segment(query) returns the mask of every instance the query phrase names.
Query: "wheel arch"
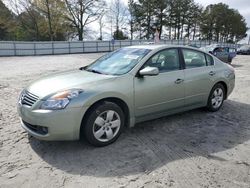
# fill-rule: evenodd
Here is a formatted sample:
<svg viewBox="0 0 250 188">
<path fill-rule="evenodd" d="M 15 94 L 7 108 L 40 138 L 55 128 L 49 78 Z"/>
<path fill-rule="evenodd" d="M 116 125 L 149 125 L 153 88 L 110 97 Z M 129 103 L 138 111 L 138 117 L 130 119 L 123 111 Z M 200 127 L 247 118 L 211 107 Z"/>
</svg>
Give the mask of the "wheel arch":
<svg viewBox="0 0 250 188">
<path fill-rule="evenodd" d="M 224 86 L 225 90 L 225 95 L 224 99 L 227 99 L 228 93 L 228 87 L 226 83 L 227 82 L 222 81 L 218 81 L 214 84 L 213 88 L 216 84 L 222 84 Z"/>
<path fill-rule="evenodd" d="M 124 113 L 125 117 L 125 127 L 129 127 L 130 125 L 130 110 L 128 105 L 125 101 L 120 98 L 116 97 L 105 97 L 107 98 L 100 99 L 94 102 L 87 110 L 84 114 L 82 118 L 81 124 L 80 127 L 80 139 L 82 134 L 84 124 L 86 119 L 92 110 L 97 106 L 103 103 L 107 102 L 111 102 L 116 104 L 121 108 Z"/>
</svg>

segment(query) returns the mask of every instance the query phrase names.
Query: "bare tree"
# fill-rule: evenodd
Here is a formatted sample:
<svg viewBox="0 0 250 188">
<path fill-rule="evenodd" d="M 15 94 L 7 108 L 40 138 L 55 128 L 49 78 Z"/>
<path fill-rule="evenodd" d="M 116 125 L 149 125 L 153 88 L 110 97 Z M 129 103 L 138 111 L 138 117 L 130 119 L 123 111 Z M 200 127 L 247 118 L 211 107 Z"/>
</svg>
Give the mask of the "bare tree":
<svg viewBox="0 0 250 188">
<path fill-rule="evenodd" d="M 130 31 L 130 39 L 133 40 L 133 36 L 135 29 L 135 18 L 136 20 L 135 13 L 135 5 L 134 0 L 129 0 L 128 3 L 128 9 L 129 17 L 128 22 L 130 29 L 129 27 Z"/>
<path fill-rule="evenodd" d="M 100 17 L 98 21 L 99 27 L 99 40 L 103 40 L 103 29 L 105 26 L 104 20 L 104 16 L 106 12 L 107 11 L 103 11 L 100 15 Z"/>
<path fill-rule="evenodd" d="M 85 27 L 89 24 L 99 19 L 101 13 L 105 7 L 105 2 L 102 0 L 65 0 L 66 5 L 68 12 L 67 18 L 71 23 L 72 27 L 75 28 L 78 34 L 78 37 L 81 42 L 83 39 L 83 35 Z"/>
<path fill-rule="evenodd" d="M 49 0 L 45 0 L 45 4 L 47 12 L 46 11 L 48 20 L 49 30 L 50 40 L 53 41 L 53 33 L 52 26 L 51 15 L 50 4 Z"/>
<path fill-rule="evenodd" d="M 115 0 L 111 2 L 110 11 L 110 15 L 111 27 L 111 31 L 112 29 L 113 21 L 115 25 L 115 32 L 117 36 L 115 37 L 118 38 L 119 31 L 121 30 L 126 23 L 126 19 L 128 16 L 128 10 L 127 6 L 122 2 L 124 1 L 119 0 Z M 111 34 L 113 35 L 112 31 Z"/>
</svg>

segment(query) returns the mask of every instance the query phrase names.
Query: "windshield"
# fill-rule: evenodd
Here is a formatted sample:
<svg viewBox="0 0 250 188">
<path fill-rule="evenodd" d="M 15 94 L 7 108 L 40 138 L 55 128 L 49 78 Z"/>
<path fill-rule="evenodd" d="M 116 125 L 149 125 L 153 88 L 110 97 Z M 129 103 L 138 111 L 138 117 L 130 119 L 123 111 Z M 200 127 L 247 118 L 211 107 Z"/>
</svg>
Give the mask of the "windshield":
<svg viewBox="0 0 250 188">
<path fill-rule="evenodd" d="M 120 75 L 124 74 L 130 71 L 144 56 L 148 54 L 151 50 L 147 49 L 137 48 L 121 48 L 121 49 L 105 55 L 100 58 L 93 63 L 86 67 L 85 70 L 101 74 Z"/>
</svg>

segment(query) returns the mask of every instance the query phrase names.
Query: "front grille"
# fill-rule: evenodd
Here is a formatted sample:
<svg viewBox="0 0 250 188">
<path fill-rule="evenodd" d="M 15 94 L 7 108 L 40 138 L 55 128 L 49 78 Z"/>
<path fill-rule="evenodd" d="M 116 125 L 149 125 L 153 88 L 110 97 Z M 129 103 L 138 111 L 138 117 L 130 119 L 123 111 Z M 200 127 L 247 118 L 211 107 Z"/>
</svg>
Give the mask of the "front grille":
<svg viewBox="0 0 250 188">
<path fill-rule="evenodd" d="M 39 98 L 40 97 L 38 97 L 35 95 L 34 95 L 27 91 L 24 91 L 21 97 L 21 104 L 26 105 L 31 107 Z"/>
<path fill-rule="evenodd" d="M 22 120 L 23 124 L 29 129 L 32 131 L 42 135 L 44 135 L 48 134 L 48 128 L 46 127 L 34 125 L 28 123 Z"/>
</svg>

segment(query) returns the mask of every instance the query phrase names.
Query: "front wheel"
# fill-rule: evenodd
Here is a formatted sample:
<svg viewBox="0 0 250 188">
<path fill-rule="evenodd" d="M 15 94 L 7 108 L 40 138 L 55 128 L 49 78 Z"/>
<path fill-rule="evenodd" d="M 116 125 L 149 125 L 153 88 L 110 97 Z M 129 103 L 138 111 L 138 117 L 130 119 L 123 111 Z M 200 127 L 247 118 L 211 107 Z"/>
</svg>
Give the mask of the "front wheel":
<svg viewBox="0 0 250 188">
<path fill-rule="evenodd" d="M 87 117 L 85 121 L 83 121 L 83 134 L 86 140 L 91 144 L 95 146 L 105 146 L 110 144 L 114 142 L 120 135 L 123 129 L 125 121 L 125 117 L 123 112 L 121 108 L 116 104 L 111 102 L 104 102 L 104 103 L 94 106 Z"/>
<path fill-rule="evenodd" d="M 225 89 L 223 85 L 219 83 L 215 85 L 212 89 L 209 96 L 207 105 L 207 109 L 212 112 L 218 111 L 221 107 L 223 104 L 225 97 Z"/>
</svg>

